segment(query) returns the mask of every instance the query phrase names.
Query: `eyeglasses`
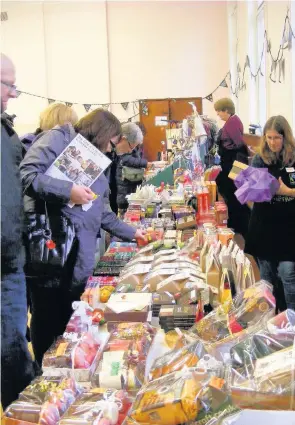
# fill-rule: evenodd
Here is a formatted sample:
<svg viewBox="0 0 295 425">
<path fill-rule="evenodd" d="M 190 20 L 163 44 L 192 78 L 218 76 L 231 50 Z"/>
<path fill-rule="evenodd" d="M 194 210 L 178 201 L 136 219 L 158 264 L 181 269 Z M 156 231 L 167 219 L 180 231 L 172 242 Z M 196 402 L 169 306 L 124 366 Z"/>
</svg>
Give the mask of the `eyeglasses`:
<svg viewBox="0 0 295 425">
<path fill-rule="evenodd" d="M 2 85 L 3 84 L 10 89 L 10 91 L 16 90 L 17 88 L 18 87 L 14 84 L 11 84 L 1 80 Z"/>
</svg>

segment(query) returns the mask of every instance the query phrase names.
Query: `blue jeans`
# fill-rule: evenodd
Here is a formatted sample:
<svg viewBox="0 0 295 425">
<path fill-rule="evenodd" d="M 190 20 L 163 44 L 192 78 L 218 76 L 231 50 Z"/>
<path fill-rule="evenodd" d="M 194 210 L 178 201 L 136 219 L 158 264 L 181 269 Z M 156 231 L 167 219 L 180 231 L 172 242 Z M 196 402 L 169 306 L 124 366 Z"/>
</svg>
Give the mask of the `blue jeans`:
<svg viewBox="0 0 295 425">
<path fill-rule="evenodd" d="M 4 409 L 12 402 L 18 398 L 18 394 L 29 384 L 35 375 L 35 367 L 28 349 L 26 337 L 27 315 L 27 306 L 25 277 L 23 271 L 15 269 L 10 273 L 4 273 L 1 277 L 1 401 Z"/>
<path fill-rule="evenodd" d="M 276 298 L 277 303 L 277 307 L 281 312 L 287 308 L 295 309 L 295 262 L 289 261 L 270 261 L 257 258 L 260 271 L 261 278 L 271 283 L 274 287 L 274 294 Z"/>
</svg>

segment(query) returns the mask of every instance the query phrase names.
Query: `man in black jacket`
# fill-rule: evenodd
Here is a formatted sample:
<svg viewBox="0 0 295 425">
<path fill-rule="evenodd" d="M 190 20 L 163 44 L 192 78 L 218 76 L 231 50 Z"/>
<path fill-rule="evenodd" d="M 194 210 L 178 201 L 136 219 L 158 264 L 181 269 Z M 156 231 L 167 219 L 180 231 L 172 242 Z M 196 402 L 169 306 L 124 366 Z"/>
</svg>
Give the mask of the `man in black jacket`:
<svg viewBox="0 0 295 425">
<path fill-rule="evenodd" d="M 17 398 L 19 393 L 30 383 L 34 376 L 34 365 L 27 346 L 26 335 L 27 312 L 26 289 L 25 278 L 23 270 L 22 239 L 23 224 L 22 220 L 23 212 L 22 193 L 18 167 L 22 157 L 22 150 L 20 142 L 9 121 L 6 117 L 1 115 L 1 402 L 4 409 Z M 14 65 L 8 57 L 1 53 L 1 114 L 6 110 L 8 99 L 16 97 L 15 78 L 15 72 Z"/>
</svg>

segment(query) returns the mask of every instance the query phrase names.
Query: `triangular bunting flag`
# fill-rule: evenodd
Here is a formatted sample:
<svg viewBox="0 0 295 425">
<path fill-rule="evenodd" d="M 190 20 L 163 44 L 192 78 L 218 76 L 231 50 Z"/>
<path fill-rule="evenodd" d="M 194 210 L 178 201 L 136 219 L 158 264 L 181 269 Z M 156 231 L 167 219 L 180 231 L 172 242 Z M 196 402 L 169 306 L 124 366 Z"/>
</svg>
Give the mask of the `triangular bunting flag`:
<svg viewBox="0 0 295 425">
<path fill-rule="evenodd" d="M 276 72 L 277 63 L 279 63 L 277 61 L 273 60 L 272 59 L 271 72 Z"/>
<path fill-rule="evenodd" d="M 281 79 L 285 80 L 285 60 L 286 59 L 282 58 L 279 63 L 279 81 L 281 84 L 282 80 Z"/>
<path fill-rule="evenodd" d="M 91 106 L 91 104 L 83 104 L 84 107 L 86 112 L 88 112 L 90 110 Z"/>
<path fill-rule="evenodd" d="M 271 48 L 271 41 L 269 40 L 267 44 L 267 52 L 270 52 Z"/>
<path fill-rule="evenodd" d="M 16 90 L 16 97 L 18 98 L 20 96 L 21 92 L 22 91 Z"/>
<path fill-rule="evenodd" d="M 128 109 L 129 102 L 122 102 L 121 105 L 125 111 Z"/>
<path fill-rule="evenodd" d="M 245 67 L 249 67 L 250 69 L 250 59 L 248 55 L 247 54 L 246 59 Z"/>
<path fill-rule="evenodd" d="M 205 97 L 208 101 L 213 102 L 213 96 L 214 95 L 210 94 L 209 95 Z"/>
<path fill-rule="evenodd" d="M 110 104 L 108 103 L 101 106 L 103 106 L 103 109 L 108 110 L 109 110 L 109 108 Z"/>
<path fill-rule="evenodd" d="M 49 105 L 55 102 L 55 100 L 54 99 L 50 99 L 49 97 L 48 101 Z"/>
<path fill-rule="evenodd" d="M 293 28 L 289 27 L 288 43 L 288 49 L 290 50 L 292 47 L 293 36 L 292 29 Z"/>
<path fill-rule="evenodd" d="M 70 107 L 74 104 L 70 102 L 65 102 L 66 106 Z"/>
<path fill-rule="evenodd" d="M 239 63 L 238 62 L 237 68 L 237 72 L 241 72 L 241 68 Z"/>
<path fill-rule="evenodd" d="M 226 87 L 227 89 L 228 86 L 226 80 L 225 79 L 220 83 L 220 87 Z"/>
</svg>

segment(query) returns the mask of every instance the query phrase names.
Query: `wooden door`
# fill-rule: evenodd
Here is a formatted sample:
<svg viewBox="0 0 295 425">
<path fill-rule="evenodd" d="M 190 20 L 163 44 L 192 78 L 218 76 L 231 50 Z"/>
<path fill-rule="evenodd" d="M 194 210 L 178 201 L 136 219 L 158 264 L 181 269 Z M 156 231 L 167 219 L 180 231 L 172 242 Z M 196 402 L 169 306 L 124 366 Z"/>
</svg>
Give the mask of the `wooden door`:
<svg viewBox="0 0 295 425">
<path fill-rule="evenodd" d="M 189 102 L 193 102 L 196 106 L 197 110 L 199 114 L 202 114 L 202 98 L 178 98 L 176 99 L 170 99 L 170 119 L 173 120 L 181 121 L 187 117 L 187 116 L 192 115 L 193 109 L 192 110 L 192 105 L 189 104 Z"/>
<path fill-rule="evenodd" d="M 140 103 L 140 121 L 144 126 L 146 131 L 146 135 L 144 137 L 143 150 L 144 148 L 144 157 L 149 161 L 156 161 L 158 158 L 158 152 L 162 152 L 163 148 L 161 141 L 166 141 L 166 129 L 169 128 L 169 123 L 162 120 L 162 126 L 160 122 L 159 117 L 167 117 L 167 120 L 169 120 L 169 99 L 163 100 L 147 100 Z"/>
<path fill-rule="evenodd" d="M 181 121 L 189 115 L 191 115 L 193 111 L 192 107 L 188 102 L 194 102 L 199 113 L 202 114 L 202 98 L 178 98 L 176 99 L 155 99 L 143 100 L 140 104 L 140 121 L 144 126 L 146 133 L 143 145 L 145 158 L 149 161 L 155 161 L 158 157 L 158 153 L 163 151 L 162 141 L 166 141 L 166 129 L 173 127 L 173 121 Z M 161 121 L 161 117 L 164 121 L 166 118 L 169 122 Z"/>
</svg>

